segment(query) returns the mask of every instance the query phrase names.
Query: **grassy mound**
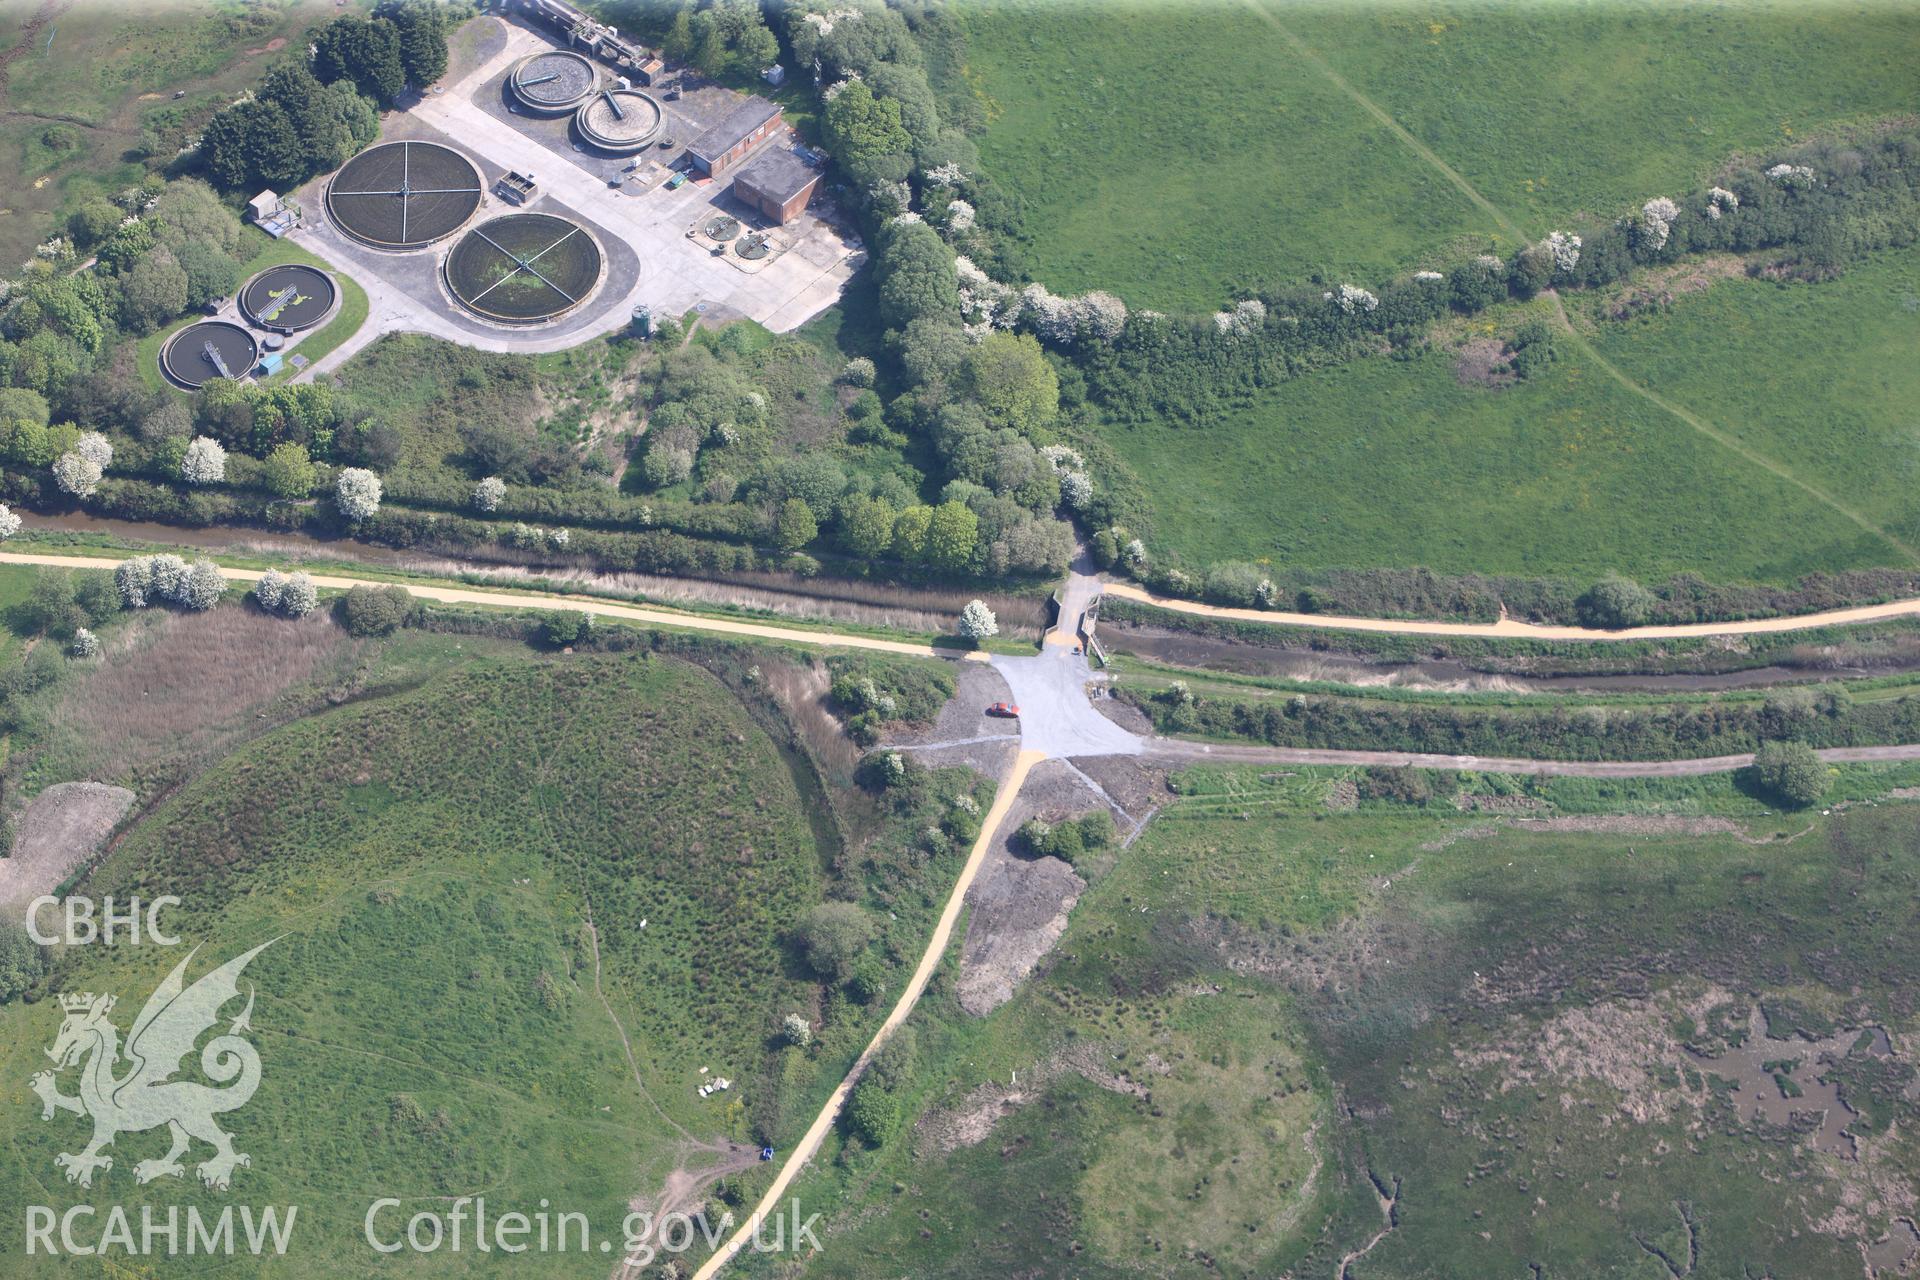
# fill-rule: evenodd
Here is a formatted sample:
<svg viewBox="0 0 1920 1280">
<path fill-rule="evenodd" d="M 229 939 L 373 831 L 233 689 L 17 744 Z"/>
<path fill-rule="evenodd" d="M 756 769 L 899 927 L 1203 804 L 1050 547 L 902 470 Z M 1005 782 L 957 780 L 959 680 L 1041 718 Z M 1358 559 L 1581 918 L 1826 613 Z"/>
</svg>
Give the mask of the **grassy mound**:
<svg viewBox="0 0 1920 1280">
<path fill-rule="evenodd" d="M 134 830 L 87 892 L 181 896 L 175 931 L 204 948 L 193 972 L 277 937 L 248 971 L 264 1076 L 257 1098 L 228 1121 L 251 1160 L 227 1197 L 205 1194 L 192 1177 L 136 1187 L 131 1166 L 165 1147 L 161 1135 L 124 1135 L 90 1195 L 128 1206 L 226 1202 L 301 1205 L 295 1256 L 331 1275 L 367 1274 L 375 1260 L 358 1233 L 371 1200 L 486 1194 L 498 1212 L 552 1203 L 590 1215 L 598 1231 L 616 1234 L 631 1196 L 656 1197 L 687 1141 L 749 1140 L 748 1109 L 777 1072 L 811 1074 L 767 1049 L 781 1013 L 814 1006 L 819 989 L 788 969 L 782 931 L 820 900 L 823 870 L 796 784 L 774 743 L 718 680 L 688 663 L 652 655 L 549 662 L 482 660 L 438 675 L 408 692 L 315 715 L 261 739 L 188 785 Z M 0 1201 L 61 1207 L 90 1197 L 62 1180 L 53 1158 L 85 1140 L 72 1123 L 42 1124 L 30 1099 L 7 1111 L 5 1142 L 17 1155 L 0 1178 Z M 117 992 L 121 1031 L 181 951 L 122 947 L 69 949 L 45 988 Z M 6 1072 L 24 1084 L 61 1019 L 57 1002 L 0 1007 Z M 736 1082 L 724 1096 L 697 1098 L 701 1066 Z"/>
</svg>

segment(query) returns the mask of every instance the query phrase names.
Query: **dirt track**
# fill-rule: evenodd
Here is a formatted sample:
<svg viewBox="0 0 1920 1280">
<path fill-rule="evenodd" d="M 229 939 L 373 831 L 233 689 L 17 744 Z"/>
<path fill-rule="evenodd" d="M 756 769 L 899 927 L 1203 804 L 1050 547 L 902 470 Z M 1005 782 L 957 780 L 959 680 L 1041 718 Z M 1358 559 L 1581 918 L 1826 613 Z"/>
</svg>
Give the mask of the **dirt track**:
<svg viewBox="0 0 1920 1280">
<path fill-rule="evenodd" d="M 782 1196 L 817 1151 L 845 1105 L 853 1087 L 879 1049 L 911 1013 L 948 946 L 966 896 L 1028 772 L 1041 758 L 1038 753 L 1023 750 L 1000 785 L 993 804 L 983 820 L 980 832 L 915 971 L 892 1011 L 782 1166 L 775 1179 L 744 1225 L 694 1273 L 693 1280 L 709 1280 L 749 1243 L 760 1222 L 778 1213 Z"/>
<path fill-rule="evenodd" d="M 1276 763 L 1303 765 L 1381 765 L 1555 776 L 1612 777 L 1663 777 L 1703 775 L 1741 769 L 1753 763 L 1752 753 L 1658 762 L 1609 761 L 1559 761 L 1414 753 L 1302 749 L 1231 744 L 1215 744 L 1153 737 L 1145 742 L 1146 757 L 1153 760 Z M 1885 746 L 1823 749 L 1815 753 L 1829 763 L 1881 762 L 1920 759 L 1920 743 Z"/>
<path fill-rule="evenodd" d="M 1394 752 L 1330 751 L 1201 743 L 1137 736 L 1102 715 L 1084 695 L 1089 674 L 1083 658 L 1051 646 L 1033 658 L 991 658 L 983 651 L 964 652 L 965 660 L 993 661 L 1029 714 L 1020 721 L 1022 757 L 1092 757 L 1146 753 L 1163 758 L 1335 765 L 1409 764 L 1424 767 L 1592 777 L 1681 776 L 1730 771 L 1751 763 L 1750 754 L 1658 762 L 1589 762 L 1510 759 Z M 442 602 L 537 610 L 571 610 L 657 625 L 823 647 L 849 647 L 920 656 L 955 657 L 957 652 L 925 644 L 745 622 L 551 593 L 512 593 L 405 583 L 415 597 Z M 1831 763 L 1920 759 L 1920 743 L 1889 746 L 1827 749 L 1818 753 Z M 111 568 L 119 561 L 103 558 L 0 551 L 0 562 L 74 568 Z M 1260 614 L 1177 602 L 1193 610 L 1270 619 L 1293 617 L 1326 626 L 1328 619 L 1305 615 Z M 334 575 L 314 575 L 315 584 L 331 589 L 392 583 Z M 1363 619 L 1375 629 L 1406 629 L 1449 625 Z M 255 581 L 262 571 L 222 567 L 229 580 Z M 1907 601 L 1848 613 L 1895 609 L 1920 613 L 1920 601 Z M 1736 625 L 1759 630 L 1777 619 Z M 1110 585 L 1108 590 L 1127 595 L 1139 589 Z"/>
<path fill-rule="evenodd" d="M 438 602 L 537 610 L 567 610 L 658 625 L 816 646 L 855 648 L 919 656 L 955 657 L 986 661 L 986 653 L 939 649 L 927 644 L 745 622 L 612 602 L 597 598 L 546 593 L 514 593 L 408 582 L 403 584 L 415 597 Z M 111 558 L 28 553 L 0 552 L 0 563 L 88 569 L 112 569 L 119 561 Z M 313 582 L 323 589 L 343 590 L 359 585 L 387 586 L 391 581 L 314 573 Z M 263 571 L 221 567 L 228 581 L 253 582 L 263 577 Z"/>
<path fill-rule="evenodd" d="M 1782 617 L 1714 623 L 1647 626 L 1610 630 L 1561 625 L 1530 624 L 1507 618 L 1483 624 L 1371 618 L 1225 607 L 1161 596 L 1129 583 L 1108 583 L 1105 593 L 1170 611 L 1267 624 L 1274 626 L 1440 636 L 1607 642 L 1650 639 L 1668 639 L 1783 632 L 1838 625 L 1856 624 L 1920 615 L 1920 599 L 1904 599 L 1874 605 Z"/>
</svg>

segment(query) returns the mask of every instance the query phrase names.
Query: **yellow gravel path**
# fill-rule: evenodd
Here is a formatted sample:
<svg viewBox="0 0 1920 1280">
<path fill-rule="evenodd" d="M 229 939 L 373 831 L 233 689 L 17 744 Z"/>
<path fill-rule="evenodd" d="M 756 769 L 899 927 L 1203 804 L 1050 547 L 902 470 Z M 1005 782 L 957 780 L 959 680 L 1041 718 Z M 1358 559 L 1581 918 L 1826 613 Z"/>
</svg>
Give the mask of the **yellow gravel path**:
<svg viewBox="0 0 1920 1280">
<path fill-rule="evenodd" d="M 357 585 L 403 585 L 414 597 L 438 602 L 552 611 L 574 611 L 662 626 L 816 646 L 853 648 L 916 656 L 957 657 L 986 662 L 986 652 L 943 649 L 926 644 L 820 630 L 791 628 L 612 602 L 593 597 L 541 592 L 499 592 L 474 588 L 403 582 L 397 584 L 376 579 L 314 573 L 311 578 L 320 588 L 345 590 Z M 122 561 L 109 558 L 0 551 L 0 563 L 109 570 Z M 229 581 L 256 582 L 265 571 L 222 567 L 221 571 Z"/>
<path fill-rule="evenodd" d="M 1902 599 L 1879 604 L 1800 615 L 1712 623 L 1645 626 L 1611 630 L 1562 625 L 1539 625 L 1504 618 L 1494 623 L 1461 623 L 1343 616 L 1225 607 L 1157 595 L 1130 583 L 1108 583 L 1104 593 L 1176 612 L 1286 626 L 1401 634 L 1547 640 L 1610 641 L 1683 638 L 1795 631 L 1820 627 L 1864 623 L 1920 614 L 1920 599 Z"/>
<path fill-rule="evenodd" d="M 814 1156 L 845 1105 L 856 1082 L 879 1049 L 912 1012 L 948 946 L 969 888 L 981 867 L 997 833 L 1031 768 L 1045 757 L 1037 751 L 1021 750 L 1008 776 L 1001 781 L 996 796 L 914 974 L 889 1015 L 782 1166 L 780 1172 L 742 1227 L 694 1274 L 693 1280 L 710 1280 L 750 1242 L 759 1223 L 779 1213 L 782 1199 L 793 1181 Z"/>
</svg>

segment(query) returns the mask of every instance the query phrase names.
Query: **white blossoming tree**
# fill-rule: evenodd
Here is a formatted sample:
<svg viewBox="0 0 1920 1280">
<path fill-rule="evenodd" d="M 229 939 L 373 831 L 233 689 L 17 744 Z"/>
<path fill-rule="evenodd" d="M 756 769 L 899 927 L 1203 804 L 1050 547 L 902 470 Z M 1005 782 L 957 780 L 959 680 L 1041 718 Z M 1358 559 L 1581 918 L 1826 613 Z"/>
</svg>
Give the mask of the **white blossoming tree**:
<svg viewBox="0 0 1920 1280">
<path fill-rule="evenodd" d="M 256 601 L 265 612 L 278 613 L 284 594 L 288 576 L 276 569 L 268 569 L 255 584 L 252 593 Z"/>
<path fill-rule="evenodd" d="M 506 493 L 506 483 L 498 476 L 489 476 L 476 483 L 472 496 L 472 504 L 478 510 L 484 512 L 492 512 L 497 510 Z"/>
<path fill-rule="evenodd" d="M 152 595 L 159 600 L 169 602 L 178 602 L 184 594 L 190 569 L 186 562 L 179 556 L 170 554 L 160 554 L 150 558 L 152 567 Z"/>
<path fill-rule="evenodd" d="M 1124 333 L 1128 317 L 1127 307 L 1119 297 L 1108 292 L 1095 290 L 1080 296 L 1075 302 L 1082 329 L 1096 339 L 1110 344 Z"/>
<path fill-rule="evenodd" d="M 194 610 L 206 610 L 217 604 L 226 589 L 226 581 L 212 561 L 203 559 L 190 566 L 177 555 L 162 554 L 131 559 L 116 567 L 114 577 L 124 608 L 136 609 L 167 602 Z"/>
<path fill-rule="evenodd" d="M 256 584 L 253 593 L 262 610 L 290 619 L 303 617 L 312 612 L 318 603 L 317 590 L 309 574 L 301 571 L 286 575 L 277 570 L 268 570 Z"/>
<path fill-rule="evenodd" d="M 1068 507 L 1076 511 L 1085 509 L 1093 499 L 1093 483 L 1085 471 L 1069 471 L 1060 473 L 1061 498 Z"/>
<path fill-rule="evenodd" d="M 1579 262 L 1583 242 L 1580 236 L 1562 231 L 1553 231 L 1543 243 L 1553 260 L 1555 271 L 1563 275 L 1572 272 Z"/>
<path fill-rule="evenodd" d="M 115 568 L 114 575 L 116 587 L 121 597 L 123 607 L 130 609 L 144 608 L 150 603 L 153 581 L 151 557 L 142 557 L 124 561 Z"/>
<path fill-rule="evenodd" d="M 97 655 L 100 647 L 98 638 L 89 628 L 76 628 L 68 649 L 72 656 L 80 658 L 90 658 Z"/>
<path fill-rule="evenodd" d="M 83 433 L 75 443 L 73 451 L 93 462 L 103 471 L 112 464 L 114 453 L 113 446 L 106 436 L 97 431 Z"/>
<path fill-rule="evenodd" d="M 6 504 L 0 504 L 0 540 L 10 538 L 19 532 L 23 524 L 22 518 L 11 510 Z"/>
<path fill-rule="evenodd" d="M 969 602 L 962 610 L 959 621 L 959 635 L 975 643 L 998 634 L 997 621 L 993 612 L 982 600 L 976 599 Z"/>
<path fill-rule="evenodd" d="M 1027 285 L 1020 293 L 1019 318 L 1030 327 L 1041 340 L 1050 344 L 1059 345 L 1071 341 L 1077 332 L 1077 324 L 1070 301 L 1053 294 L 1043 284 L 1036 283 Z"/>
<path fill-rule="evenodd" d="M 1053 468 L 1057 472 L 1063 473 L 1076 470 L 1084 470 L 1085 464 L 1082 455 L 1070 446 L 1062 444 L 1050 444 L 1042 447 L 1039 452 Z"/>
<path fill-rule="evenodd" d="M 1673 223 L 1678 220 L 1681 211 L 1676 202 L 1666 197 L 1656 197 L 1643 204 L 1637 230 L 1644 243 L 1656 250 L 1663 248 L 1669 240 Z"/>
<path fill-rule="evenodd" d="M 182 456 L 180 467 L 181 480 L 191 485 L 204 485 L 218 483 L 225 479 L 227 453 L 223 446 L 211 437 L 199 436 L 190 443 Z"/>
<path fill-rule="evenodd" d="M 1236 303 L 1231 310 L 1213 313 L 1213 320 L 1217 331 L 1223 334 L 1235 336 L 1246 336 L 1259 330 L 1265 323 L 1265 305 L 1258 299 L 1245 299 Z"/>
<path fill-rule="evenodd" d="M 177 600 L 182 607 L 200 612 L 212 608 L 220 601 L 226 589 L 227 583 L 217 566 L 211 560 L 201 559 L 195 563 L 187 573 Z"/>
<path fill-rule="evenodd" d="M 1341 284 L 1337 290 L 1323 293 L 1323 299 L 1331 302 L 1343 312 L 1350 315 L 1370 313 L 1379 307 L 1378 297 L 1366 289 L 1350 284 Z"/>
<path fill-rule="evenodd" d="M 379 477 L 370 470 L 352 467 L 341 469 L 336 484 L 336 506 L 349 521 L 362 521 L 374 515 L 379 508 L 383 490 Z"/>
<path fill-rule="evenodd" d="M 102 466 L 92 458 L 76 450 L 60 455 L 52 465 L 52 474 L 61 491 L 74 497 L 85 498 L 93 496 L 103 478 Z"/>
<path fill-rule="evenodd" d="M 1740 203 L 1738 195 L 1730 190 L 1716 186 L 1709 188 L 1708 194 L 1707 217 L 1717 220 L 1727 213 L 1737 211 Z"/>
</svg>

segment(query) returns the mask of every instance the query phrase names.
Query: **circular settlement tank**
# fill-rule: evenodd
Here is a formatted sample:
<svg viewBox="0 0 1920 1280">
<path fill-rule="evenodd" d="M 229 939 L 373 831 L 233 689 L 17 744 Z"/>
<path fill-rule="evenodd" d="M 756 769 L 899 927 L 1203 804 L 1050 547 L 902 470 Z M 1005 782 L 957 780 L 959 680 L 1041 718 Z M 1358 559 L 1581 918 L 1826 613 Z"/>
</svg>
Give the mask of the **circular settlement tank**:
<svg viewBox="0 0 1920 1280">
<path fill-rule="evenodd" d="M 240 308 L 250 323 L 259 328 L 280 333 L 298 332 L 317 325 L 332 312 L 338 295 L 333 279 L 320 269 L 303 264 L 285 264 L 264 270 L 248 281 L 239 294 Z"/>
<path fill-rule="evenodd" d="M 551 50 L 531 55 L 518 63 L 508 77 L 508 89 L 517 104 L 528 111 L 548 115 L 561 115 L 575 110 L 593 95 L 598 85 L 599 75 L 594 63 L 581 54 L 567 50 Z"/>
<path fill-rule="evenodd" d="M 649 95 L 631 88 L 600 91 L 579 108 L 575 116 L 575 126 L 585 140 L 600 150 L 616 153 L 632 153 L 646 148 L 657 134 L 663 119 L 662 107 Z"/>
<path fill-rule="evenodd" d="M 465 156 L 449 147 L 427 142 L 399 141 L 372 146 L 349 160 L 330 181 L 325 198 L 330 217 L 344 233 L 371 247 L 393 251 L 417 250 L 462 228 L 479 206 L 483 193 L 479 170 Z"/>
<path fill-rule="evenodd" d="M 162 372 L 177 385 L 193 391 L 217 377 L 242 378 L 252 371 L 258 356 L 258 344 L 242 326 L 226 321 L 214 320 L 196 323 L 178 331 L 163 346 L 159 360 Z"/>
<path fill-rule="evenodd" d="M 468 231 L 447 254 L 443 277 L 450 293 L 465 307 L 488 319 L 511 324 L 534 324 L 556 319 L 584 301 L 600 283 L 602 252 L 592 236 L 576 223 L 554 215 L 521 213 L 495 218 Z"/>
</svg>

